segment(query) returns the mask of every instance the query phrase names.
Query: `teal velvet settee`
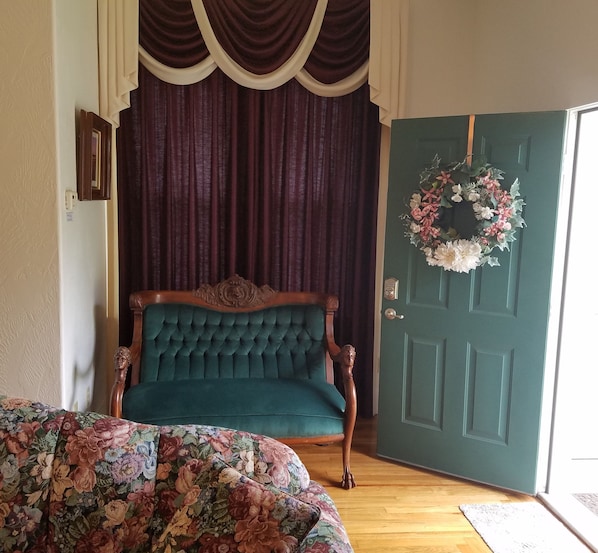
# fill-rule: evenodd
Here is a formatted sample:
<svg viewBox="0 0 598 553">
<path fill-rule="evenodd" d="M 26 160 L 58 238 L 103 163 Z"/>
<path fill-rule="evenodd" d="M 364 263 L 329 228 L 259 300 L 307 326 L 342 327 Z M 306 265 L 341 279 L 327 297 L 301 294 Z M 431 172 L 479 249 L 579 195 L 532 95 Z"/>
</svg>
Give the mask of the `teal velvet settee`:
<svg viewBox="0 0 598 553">
<path fill-rule="evenodd" d="M 300 443 L 322 444 L 342 441 L 343 465 L 342 486 L 347 489 L 356 485 L 350 470 L 350 451 L 357 410 L 353 370 L 355 351 L 352 345 L 338 346 L 334 338 L 333 321 L 338 305 L 337 297 L 309 292 L 278 292 L 267 286 L 260 287 L 236 275 L 214 286 L 204 285 L 193 291 L 143 291 L 130 294 L 130 305 L 134 316 L 132 345 L 119 347 L 115 354 L 115 379 L 111 400 L 111 415 L 139 422 L 158 425 L 185 424 L 202 424 L 246 431 L 273 437 L 289 445 Z M 339 392 L 334 382 L 334 368 L 339 368 L 343 391 Z"/>
</svg>

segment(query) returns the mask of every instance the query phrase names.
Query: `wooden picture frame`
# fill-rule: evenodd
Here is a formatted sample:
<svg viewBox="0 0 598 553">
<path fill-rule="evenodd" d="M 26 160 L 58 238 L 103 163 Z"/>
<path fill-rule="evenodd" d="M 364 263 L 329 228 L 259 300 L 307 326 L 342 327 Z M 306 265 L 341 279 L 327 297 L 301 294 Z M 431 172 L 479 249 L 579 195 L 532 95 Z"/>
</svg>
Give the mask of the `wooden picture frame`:
<svg viewBox="0 0 598 553">
<path fill-rule="evenodd" d="M 92 112 L 80 110 L 78 139 L 77 144 L 77 154 L 78 174 L 77 183 L 79 200 L 110 200 L 111 178 L 111 154 L 112 124 Z"/>
</svg>

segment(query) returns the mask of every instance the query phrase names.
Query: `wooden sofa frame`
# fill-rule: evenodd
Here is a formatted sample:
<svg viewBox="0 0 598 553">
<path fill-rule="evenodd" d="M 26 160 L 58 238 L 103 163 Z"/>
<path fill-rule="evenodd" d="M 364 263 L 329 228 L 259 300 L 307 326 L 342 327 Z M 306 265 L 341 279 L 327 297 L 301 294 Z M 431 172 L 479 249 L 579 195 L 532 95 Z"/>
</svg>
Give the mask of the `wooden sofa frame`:
<svg viewBox="0 0 598 553">
<path fill-rule="evenodd" d="M 324 310 L 324 329 L 323 345 L 326 351 L 326 381 L 334 386 L 334 369 L 339 366 L 345 404 L 342 433 L 332 435 L 304 436 L 272 436 L 288 445 L 309 443 L 322 444 L 342 442 L 343 473 L 341 482 L 342 488 L 349 489 L 356 485 L 350 469 L 350 453 L 357 412 L 357 398 L 353 375 L 355 348 L 351 345 L 340 346 L 335 342 L 333 322 L 338 306 L 338 299 L 331 295 L 309 292 L 278 292 L 267 286 L 259 287 L 236 275 L 214 286 L 204 284 L 194 291 L 177 291 L 167 290 L 132 292 L 129 303 L 133 314 L 133 337 L 130 347 L 120 346 L 116 351 L 114 357 L 115 378 L 110 399 L 110 415 L 118 417 L 123 417 L 123 399 L 127 391 L 141 382 L 141 363 L 143 344 L 144 312 L 148 306 L 156 304 L 181 304 L 203 308 L 223 313 L 247 313 L 280 306 L 295 305 L 318 305 Z"/>
</svg>

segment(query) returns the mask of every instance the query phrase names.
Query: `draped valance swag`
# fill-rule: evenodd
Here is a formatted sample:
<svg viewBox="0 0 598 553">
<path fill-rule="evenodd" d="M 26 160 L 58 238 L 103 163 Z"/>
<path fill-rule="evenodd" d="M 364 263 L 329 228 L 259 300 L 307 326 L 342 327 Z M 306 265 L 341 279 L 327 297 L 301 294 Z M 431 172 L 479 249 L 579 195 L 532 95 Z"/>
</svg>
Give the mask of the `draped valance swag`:
<svg viewBox="0 0 598 553">
<path fill-rule="evenodd" d="M 244 87 L 260 90 L 273 89 L 294 78 L 309 91 L 320 96 L 339 96 L 351 93 L 369 80 L 371 101 L 380 107 L 380 121 L 386 125 L 401 115 L 403 98 L 401 91 L 404 81 L 404 53 L 408 0 L 303 0 L 299 2 L 284 0 L 227 1 L 219 0 L 139 0 L 138 22 L 128 7 L 126 19 L 115 17 L 108 21 L 108 28 L 100 33 L 100 51 L 111 51 L 108 63 L 101 66 L 102 82 L 136 83 L 136 75 L 131 75 L 130 64 L 122 61 L 131 59 L 131 44 L 138 42 L 139 61 L 151 72 L 163 81 L 178 85 L 192 84 L 206 78 L 218 67 L 231 79 Z M 128 105 L 122 91 L 113 86 L 107 89 L 114 99 L 107 98 L 104 102 L 113 113 L 115 104 L 122 109 Z M 129 0 L 116 0 L 117 4 L 127 5 Z M 107 113 L 110 119 L 115 120 L 114 114 Z"/>
</svg>

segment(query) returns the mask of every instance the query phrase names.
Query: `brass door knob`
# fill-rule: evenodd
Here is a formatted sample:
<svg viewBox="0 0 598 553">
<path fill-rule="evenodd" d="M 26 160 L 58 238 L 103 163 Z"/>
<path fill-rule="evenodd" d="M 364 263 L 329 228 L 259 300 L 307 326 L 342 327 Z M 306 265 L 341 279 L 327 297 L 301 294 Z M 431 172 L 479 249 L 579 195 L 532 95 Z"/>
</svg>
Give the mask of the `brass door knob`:
<svg viewBox="0 0 598 553">
<path fill-rule="evenodd" d="M 387 308 L 384 312 L 385 317 L 390 320 L 399 319 L 404 319 L 404 315 L 402 314 L 397 314 L 395 309 L 391 308 Z"/>
</svg>

